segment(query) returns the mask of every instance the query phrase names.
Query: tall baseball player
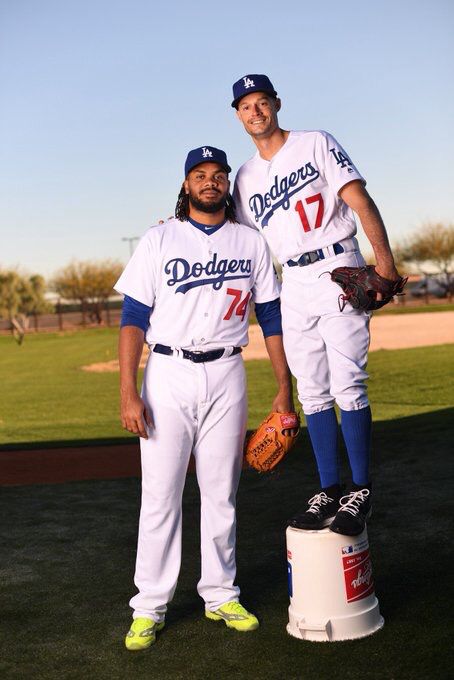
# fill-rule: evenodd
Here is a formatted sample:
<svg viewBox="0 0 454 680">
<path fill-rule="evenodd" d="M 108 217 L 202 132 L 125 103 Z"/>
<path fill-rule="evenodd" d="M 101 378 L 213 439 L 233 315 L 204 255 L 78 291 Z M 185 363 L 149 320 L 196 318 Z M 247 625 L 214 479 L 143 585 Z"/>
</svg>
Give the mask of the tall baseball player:
<svg viewBox="0 0 454 680">
<path fill-rule="evenodd" d="M 342 312 L 339 306 L 339 288 L 326 273 L 340 266 L 361 267 L 364 263 L 355 235 L 357 231 L 353 211 L 357 214 L 374 251 L 379 275 L 393 281 L 399 279 L 380 212 L 364 187 L 366 182 L 338 142 L 326 131 L 288 131 L 279 127 L 278 118 L 281 102 L 267 75 L 248 74 L 233 84 L 233 105 L 239 119 L 257 147 L 257 153 L 241 167 L 236 176 L 234 195 L 240 221 L 261 231 L 284 270 L 281 298 L 284 347 L 291 371 L 297 379 L 298 391 L 319 471 L 321 487 L 308 501 L 307 507 L 289 522 L 293 527 L 318 530 L 329 525 L 331 530 L 341 534 L 354 535 L 360 534 L 371 511 L 371 486 L 369 474 L 371 415 L 365 382 L 367 375 L 365 370 L 369 343 L 369 314 L 346 304 Z M 346 444 L 352 475 L 352 484 L 348 494 L 342 495 L 339 476 L 337 447 L 338 427 L 334 404 L 340 408 L 342 433 Z"/>
<path fill-rule="evenodd" d="M 114 288 L 125 295 L 119 343 L 121 386 L 121 417 L 124 428 L 140 435 L 142 466 L 142 496 L 135 580 L 139 592 L 131 599 L 134 620 L 124 642 L 131 652 L 146 649 L 155 642 L 157 632 L 163 628 L 167 606 L 175 591 L 181 558 L 181 502 L 189 456 L 194 453 L 201 498 L 201 575 L 197 590 L 205 602 L 205 617 L 242 632 L 257 629 L 259 620 L 239 603 L 239 588 L 235 583 L 235 500 L 242 464 L 247 411 L 245 373 L 240 349 L 248 343 L 248 308 L 253 300 L 279 387 L 272 409 L 281 412 L 293 410 L 290 374 L 283 349 L 278 284 L 267 243 L 256 231 L 237 223 L 228 180 L 229 167 L 224 151 L 207 146 L 189 151 L 185 165 L 185 178 L 177 203 L 176 218 L 148 229 Z M 144 375 L 141 396 L 137 392 L 136 379 L 144 338 L 151 349 Z"/>
</svg>

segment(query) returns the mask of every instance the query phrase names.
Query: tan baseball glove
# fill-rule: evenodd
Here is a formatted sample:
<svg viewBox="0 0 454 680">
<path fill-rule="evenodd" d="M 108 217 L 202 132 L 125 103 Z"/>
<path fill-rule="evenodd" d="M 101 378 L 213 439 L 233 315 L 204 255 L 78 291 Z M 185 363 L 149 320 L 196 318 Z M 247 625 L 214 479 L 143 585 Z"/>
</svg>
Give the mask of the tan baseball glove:
<svg viewBox="0 0 454 680">
<path fill-rule="evenodd" d="M 272 471 L 294 445 L 298 437 L 300 424 L 298 415 L 294 412 L 284 413 L 273 412 L 265 418 L 265 419 L 251 436 L 246 445 L 245 458 L 249 465 L 260 472 L 267 472 Z M 284 434 L 284 430 L 296 430 L 296 434 L 290 435 Z"/>
</svg>

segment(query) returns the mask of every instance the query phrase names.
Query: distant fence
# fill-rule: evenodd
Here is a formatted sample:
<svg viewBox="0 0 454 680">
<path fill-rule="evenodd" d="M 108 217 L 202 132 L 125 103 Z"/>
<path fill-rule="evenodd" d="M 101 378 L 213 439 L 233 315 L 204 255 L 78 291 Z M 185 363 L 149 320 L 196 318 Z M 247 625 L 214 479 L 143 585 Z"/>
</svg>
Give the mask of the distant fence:
<svg viewBox="0 0 454 680">
<path fill-rule="evenodd" d="M 121 316 L 121 309 L 117 307 L 113 309 L 109 308 L 95 311 L 88 309 L 81 311 L 66 311 L 57 307 L 57 311 L 51 314 L 33 315 L 29 317 L 27 333 L 42 332 L 80 330 L 85 328 L 106 327 L 115 327 L 119 325 Z M 11 332 L 11 323 L 7 320 L 0 320 L 0 332 L 2 334 Z"/>
<path fill-rule="evenodd" d="M 115 301 L 101 309 L 88 307 L 84 310 L 74 309 L 75 305 L 66 310 L 63 306 L 56 305 L 56 313 L 29 316 L 27 333 L 69 331 L 80 330 L 86 328 L 111 327 L 118 327 L 121 319 L 121 302 Z M 395 298 L 393 303 L 411 307 L 449 304 L 450 300 L 446 298 L 440 299 L 431 295 L 418 298 L 412 297 L 410 291 L 404 296 Z M 11 325 L 8 320 L 0 319 L 0 334 L 11 333 Z M 251 318 L 255 318 L 252 313 Z"/>
</svg>

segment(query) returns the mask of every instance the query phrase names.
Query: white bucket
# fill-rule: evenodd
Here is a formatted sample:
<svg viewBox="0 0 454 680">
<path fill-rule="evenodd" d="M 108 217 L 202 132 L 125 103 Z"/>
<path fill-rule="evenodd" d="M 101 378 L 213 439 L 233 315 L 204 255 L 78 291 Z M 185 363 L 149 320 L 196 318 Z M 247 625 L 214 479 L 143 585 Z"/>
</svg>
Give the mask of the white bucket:
<svg viewBox="0 0 454 680">
<path fill-rule="evenodd" d="M 375 595 L 367 533 L 367 528 L 358 536 L 352 537 L 340 535 L 327 529 L 316 531 L 301 530 L 288 527 L 286 532 L 287 544 L 289 588 L 290 599 L 288 633 L 297 638 L 313 641 L 333 641 L 350 640 L 370 635 L 384 626 L 384 620 L 380 614 L 378 601 Z"/>
</svg>

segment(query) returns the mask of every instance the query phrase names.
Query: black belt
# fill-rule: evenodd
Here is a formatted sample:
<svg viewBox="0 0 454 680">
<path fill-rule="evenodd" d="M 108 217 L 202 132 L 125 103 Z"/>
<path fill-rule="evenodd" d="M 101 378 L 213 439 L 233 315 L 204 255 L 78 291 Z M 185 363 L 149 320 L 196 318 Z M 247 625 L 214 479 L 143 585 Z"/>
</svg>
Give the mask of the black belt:
<svg viewBox="0 0 454 680">
<path fill-rule="evenodd" d="M 290 260 L 284 263 L 290 267 L 300 266 L 300 267 L 309 265 L 325 258 L 323 251 L 323 249 L 318 249 L 320 250 L 311 251 L 304 253 L 300 256 L 298 260 Z M 335 243 L 333 246 L 334 255 L 338 255 L 344 252 L 343 246 L 339 243 Z"/>
<path fill-rule="evenodd" d="M 224 356 L 225 349 L 221 349 L 211 350 L 206 352 L 198 351 L 191 351 L 184 349 L 180 350 L 182 357 L 196 363 L 210 362 L 218 359 Z M 173 355 L 174 351 L 170 346 L 166 346 L 158 343 L 154 346 L 153 350 L 154 352 L 166 355 Z M 243 348 L 234 346 L 231 356 L 241 353 Z"/>
</svg>

